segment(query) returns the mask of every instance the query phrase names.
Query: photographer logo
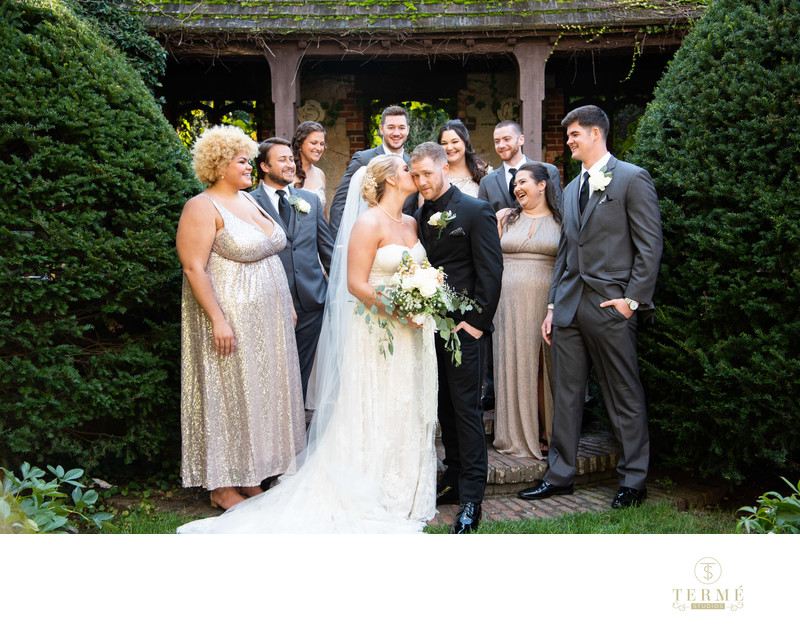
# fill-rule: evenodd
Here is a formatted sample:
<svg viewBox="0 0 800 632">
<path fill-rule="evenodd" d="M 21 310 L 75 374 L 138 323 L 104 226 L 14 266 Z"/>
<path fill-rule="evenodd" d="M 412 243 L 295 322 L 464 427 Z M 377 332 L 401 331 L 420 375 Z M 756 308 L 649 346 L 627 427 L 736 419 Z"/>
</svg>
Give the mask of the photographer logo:
<svg viewBox="0 0 800 632">
<path fill-rule="evenodd" d="M 724 610 L 737 611 L 744 607 L 744 595 L 743 586 L 734 587 L 718 583 L 722 576 L 722 565 L 713 557 L 703 557 L 694 564 L 694 578 L 699 584 L 688 582 L 686 586 L 672 588 L 673 608 L 680 611 L 713 610 Z"/>
</svg>

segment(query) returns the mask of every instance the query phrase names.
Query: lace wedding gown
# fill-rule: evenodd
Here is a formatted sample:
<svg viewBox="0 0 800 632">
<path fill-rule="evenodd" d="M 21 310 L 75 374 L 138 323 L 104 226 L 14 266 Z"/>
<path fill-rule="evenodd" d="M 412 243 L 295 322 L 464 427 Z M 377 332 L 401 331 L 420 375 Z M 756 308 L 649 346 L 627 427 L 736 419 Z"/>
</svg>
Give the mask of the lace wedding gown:
<svg viewBox="0 0 800 632">
<path fill-rule="evenodd" d="M 436 459 L 434 441 L 438 384 L 432 323 L 419 330 L 397 324 L 393 331 L 393 353 L 381 354 L 383 330 L 355 313 L 355 302 L 350 302 L 344 322 L 346 329 L 338 391 L 331 406 L 318 408 L 311 426 L 321 421 L 325 431 L 312 442 L 307 458 L 295 474 L 283 476 L 276 488 L 240 503 L 218 517 L 192 522 L 179 528 L 179 533 L 392 533 L 419 532 L 435 514 Z M 387 283 L 407 250 L 417 262 L 425 258 L 425 249 L 419 241 L 411 248 L 396 243 L 378 248 L 369 279 L 373 287 Z M 320 414 L 331 418 L 318 420 Z"/>
</svg>

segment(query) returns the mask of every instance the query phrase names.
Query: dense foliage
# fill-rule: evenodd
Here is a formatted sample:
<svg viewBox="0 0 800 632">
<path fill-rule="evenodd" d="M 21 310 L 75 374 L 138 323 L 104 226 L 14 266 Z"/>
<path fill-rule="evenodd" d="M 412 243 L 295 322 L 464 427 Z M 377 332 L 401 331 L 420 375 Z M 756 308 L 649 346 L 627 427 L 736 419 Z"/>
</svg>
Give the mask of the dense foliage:
<svg viewBox="0 0 800 632">
<path fill-rule="evenodd" d="M 13 467 L 24 460 L 57 462 L 101 471 L 132 463 L 158 462 L 166 456 L 177 459 L 179 371 L 179 294 L 181 271 L 174 247 L 176 223 L 184 201 L 200 188 L 190 170 L 190 158 L 135 70 L 110 42 L 58 0 L 0 0 L 0 173 L 0 403 L 0 462 Z"/>
<path fill-rule="evenodd" d="M 127 59 L 139 73 L 142 79 L 151 91 L 160 86 L 160 80 L 166 72 L 166 52 L 155 39 L 148 34 L 141 18 L 131 13 L 127 2 L 116 0 L 68 0 L 78 15 L 92 21 L 99 29 L 115 46 L 125 54 Z"/>
<path fill-rule="evenodd" d="M 800 197 L 800 0 L 717 0 L 686 39 L 662 79 L 638 129 L 632 160 L 651 171 L 660 197 L 666 246 L 655 300 L 661 305 L 656 326 L 640 341 L 652 423 L 660 457 L 673 464 L 739 479 L 752 467 L 797 468 L 800 439 Z"/>
</svg>

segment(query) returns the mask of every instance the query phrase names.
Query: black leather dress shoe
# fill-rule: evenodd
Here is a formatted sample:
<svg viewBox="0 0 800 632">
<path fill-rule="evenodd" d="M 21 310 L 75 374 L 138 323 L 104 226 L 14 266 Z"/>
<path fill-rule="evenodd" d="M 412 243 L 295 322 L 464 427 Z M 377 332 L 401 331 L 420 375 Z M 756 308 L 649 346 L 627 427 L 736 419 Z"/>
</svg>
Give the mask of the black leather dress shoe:
<svg viewBox="0 0 800 632">
<path fill-rule="evenodd" d="M 450 485 L 446 485 L 440 488 L 437 488 L 437 492 L 436 505 L 455 505 L 459 504 L 459 492 L 457 488 Z"/>
<path fill-rule="evenodd" d="M 646 489 L 638 490 L 634 488 L 621 486 L 619 489 L 617 494 L 611 504 L 612 508 L 618 509 L 633 506 L 639 506 L 646 499 L 647 495 Z"/>
<path fill-rule="evenodd" d="M 465 502 L 461 504 L 459 511 L 453 524 L 450 531 L 451 534 L 466 534 L 476 532 L 481 518 L 482 512 L 480 503 Z"/>
<path fill-rule="evenodd" d="M 530 501 L 544 499 L 556 495 L 569 495 L 573 494 L 574 488 L 573 484 L 566 486 L 559 486 L 542 481 L 539 486 L 526 489 L 518 492 L 517 496 L 522 499 Z"/>
<path fill-rule="evenodd" d="M 492 395 L 484 395 L 481 399 L 481 406 L 484 411 L 495 410 L 495 397 Z"/>
</svg>

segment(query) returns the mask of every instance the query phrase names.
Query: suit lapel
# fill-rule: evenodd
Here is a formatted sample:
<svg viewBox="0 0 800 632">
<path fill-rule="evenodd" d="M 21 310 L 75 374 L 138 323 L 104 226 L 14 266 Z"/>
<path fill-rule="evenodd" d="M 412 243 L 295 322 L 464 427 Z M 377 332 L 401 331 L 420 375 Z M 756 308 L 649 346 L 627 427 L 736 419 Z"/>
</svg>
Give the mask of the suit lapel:
<svg viewBox="0 0 800 632">
<path fill-rule="evenodd" d="M 513 206 L 513 201 L 510 196 L 505 176 L 505 163 L 498 170 L 498 176 L 496 179 L 496 184 L 499 188 L 500 197 L 504 200 L 504 206 L 507 208 Z"/>
<path fill-rule="evenodd" d="M 281 227 L 289 240 L 291 241 L 292 237 L 289 232 L 289 228 L 285 225 L 279 214 L 260 183 L 253 196 L 259 203 L 264 210 L 268 213 L 271 219 Z"/>
<path fill-rule="evenodd" d="M 581 220 L 579 210 L 579 200 L 578 202 L 579 188 L 578 184 L 581 177 L 577 177 L 567 185 L 563 195 L 564 211 L 564 222 L 569 222 L 573 225 L 575 230 L 579 231 L 581 227 Z"/>
<path fill-rule="evenodd" d="M 592 214 L 595 210 L 600 200 L 608 194 L 609 188 L 613 186 L 613 171 L 617 161 L 612 155 L 606 165 L 606 172 L 612 175 L 612 183 L 609 184 L 604 191 L 593 191 L 591 194 L 581 220 L 581 228 L 585 226 Z"/>
<path fill-rule="evenodd" d="M 289 226 L 289 230 L 291 230 L 292 238 L 296 237 L 300 222 L 299 223 L 298 215 L 300 215 L 299 211 L 292 206 L 290 219 Z M 288 185 L 287 190 L 288 195 L 293 195 L 299 197 L 296 190 L 292 187 Z"/>
</svg>

